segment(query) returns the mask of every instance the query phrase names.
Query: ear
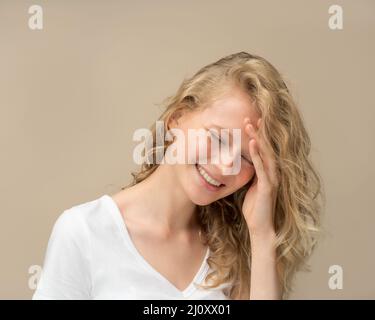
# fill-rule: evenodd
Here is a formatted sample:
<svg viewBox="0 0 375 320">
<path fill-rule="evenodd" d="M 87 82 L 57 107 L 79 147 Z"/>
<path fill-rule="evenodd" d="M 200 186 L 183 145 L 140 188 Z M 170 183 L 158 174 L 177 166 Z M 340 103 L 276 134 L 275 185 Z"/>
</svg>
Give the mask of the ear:
<svg viewBox="0 0 375 320">
<path fill-rule="evenodd" d="M 169 122 L 167 126 L 168 129 L 176 127 L 179 125 L 179 120 L 181 120 L 181 116 L 182 118 L 185 112 L 181 109 L 180 110 L 176 110 L 171 116 L 169 120 Z"/>
</svg>

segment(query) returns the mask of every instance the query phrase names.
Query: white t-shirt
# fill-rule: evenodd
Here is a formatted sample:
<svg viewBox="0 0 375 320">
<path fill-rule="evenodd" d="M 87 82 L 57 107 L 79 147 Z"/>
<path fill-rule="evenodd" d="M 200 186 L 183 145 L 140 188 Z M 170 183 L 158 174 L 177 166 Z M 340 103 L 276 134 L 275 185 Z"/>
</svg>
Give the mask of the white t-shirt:
<svg viewBox="0 0 375 320">
<path fill-rule="evenodd" d="M 189 299 L 228 299 L 223 290 L 231 285 L 226 283 L 212 289 L 203 289 L 196 287 L 194 283 L 201 283 L 210 269 L 206 260 L 210 252 L 209 248 L 201 266 L 190 285 L 182 291 L 177 288 L 146 261 L 136 248 L 130 237 L 118 206 L 110 196 L 105 194 L 99 198 L 67 209 L 59 216 L 53 227 L 44 259 L 43 268 L 34 294 L 32 299 Z"/>
</svg>

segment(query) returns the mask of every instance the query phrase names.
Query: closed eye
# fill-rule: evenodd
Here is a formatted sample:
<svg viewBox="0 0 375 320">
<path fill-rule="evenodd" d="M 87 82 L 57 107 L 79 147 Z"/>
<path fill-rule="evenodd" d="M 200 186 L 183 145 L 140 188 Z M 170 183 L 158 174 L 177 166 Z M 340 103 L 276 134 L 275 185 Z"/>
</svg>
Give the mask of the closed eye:
<svg viewBox="0 0 375 320">
<path fill-rule="evenodd" d="M 215 138 L 216 140 L 220 142 L 220 144 L 224 144 L 225 146 L 226 142 L 227 141 L 224 141 L 218 136 L 213 132 L 217 129 L 210 129 L 206 128 L 210 134 L 210 136 Z M 254 166 L 253 162 L 247 158 L 243 155 L 241 153 L 241 158 L 242 158 L 248 163 L 252 166 Z M 218 127 L 221 129 L 223 128 Z"/>
<path fill-rule="evenodd" d="M 220 137 L 215 134 L 210 130 L 209 131 L 210 133 L 212 137 L 213 137 L 221 143 L 224 144 L 227 143 L 220 138 Z M 243 155 L 240 156 L 251 165 L 253 165 L 253 162 L 248 159 Z"/>
<path fill-rule="evenodd" d="M 225 144 L 225 141 L 224 141 L 219 137 L 215 134 L 210 131 L 211 136 L 213 137 L 220 142 L 220 143 Z"/>
</svg>

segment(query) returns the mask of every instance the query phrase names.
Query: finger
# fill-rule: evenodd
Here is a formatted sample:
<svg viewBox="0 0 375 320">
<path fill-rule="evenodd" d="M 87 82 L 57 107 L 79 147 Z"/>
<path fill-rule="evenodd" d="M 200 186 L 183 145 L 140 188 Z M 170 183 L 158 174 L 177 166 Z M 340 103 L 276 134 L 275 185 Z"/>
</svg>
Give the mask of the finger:
<svg viewBox="0 0 375 320">
<path fill-rule="evenodd" d="M 249 144 L 250 153 L 258 178 L 263 181 L 267 180 L 267 178 L 263 164 L 263 162 L 260 156 L 257 143 L 256 142 L 254 139 L 250 139 Z"/>
<path fill-rule="evenodd" d="M 274 186 L 278 186 L 279 182 L 278 174 L 276 166 L 276 160 L 274 154 L 274 152 L 272 148 L 267 141 L 263 139 L 264 144 L 267 154 L 270 180 Z M 262 118 L 259 118 L 257 122 L 258 131 L 260 128 L 261 124 L 263 120 Z"/>
<path fill-rule="evenodd" d="M 260 153 L 266 155 L 268 159 L 269 158 L 273 158 L 273 151 L 271 147 L 266 139 L 264 139 L 263 135 L 261 135 L 259 131 L 262 120 L 260 117 L 257 122 L 257 127 L 255 130 L 254 126 L 252 126 L 252 130 L 256 135 L 260 143 L 259 144 Z"/>
<path fill-rule="evenodd" d="M 253 131 L 256 132 L 258 139 L 259 141 L 260 139 L 260 152 L 266 154 L 268 158 L 273 159 L 274 159 L 274 152 L 272 148 L 267 139 L 264 138 L 263 135 L 259 134 L 260 127 L 263 120 L 262 118 L 259 118 L 257 122 L 257 128 L 255 131 L 253 126 Z"/>
<path fill-rule="evenodd" d="M 259 152 L 262 159 L 266 159 L 265 158 L 267 154 L 262 146 L 262 140 L 258 134 L 259 133 L 255 131 L 253 125 L 250 123 L 249 123 L 246 128 L 246 130 L 250 138 L 250 139 L 254 139 L 258 142 L 257 147 L 258 145 L 258 152 Z"/>
<path fill-rule="evenodd" d="M 267 157 L 268 158 L 272 156 L 272 152 L 271 152 L 270 148 L 263 137 L 259 133 L 259 127 L 256 131 L 254 127 L 251 123 L 248 124 L 249 128 L 249 134 L 251 138 L 254 138 L 259 142 L 258 145 L 261 156 L 263 156 L 263 158 Z M 259 124 L 259 119 L 258 122 Z"/>
<path fill-rule="evenodd" d="M 247 125 L 248 129 L 247 131 L 250 137 L 255 139 L 257 142 L 258 151 L 262 160 L 263 160 L 264 166 L 273 185 L 277 185 L 278 183 L 277 173 L 276 168 L 276 162 L 272 152 L 269 147 L 267 147 L 264 139 L 262 139 L 260 135 L 256 132 L 255 133 L 254 127 L 250 124 Z M 260 118 L 257 123 L 258 125 L 262 122 Z"/>
</svg>

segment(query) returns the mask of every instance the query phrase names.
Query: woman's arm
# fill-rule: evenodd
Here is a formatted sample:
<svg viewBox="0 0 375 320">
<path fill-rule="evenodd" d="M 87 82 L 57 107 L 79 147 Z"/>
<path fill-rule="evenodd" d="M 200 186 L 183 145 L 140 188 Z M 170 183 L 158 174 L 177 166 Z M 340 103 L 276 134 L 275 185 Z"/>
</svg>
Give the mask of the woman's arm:
<svg viewBox="0 0 375 320">
<path fill-rule="evenodd" d="M 276 251 L 274 245 L 276 235 L 274 231 L 270 231 L 265 233 L 255 234 L 250 234 L 251 246 L 251 269 L 250 292 L 250 300 L 267 299 L 267 300 L 280 299 L 282 298 L 282 291 L 280 282 L 278 277 L 276 263 Z"/>
</svg>

